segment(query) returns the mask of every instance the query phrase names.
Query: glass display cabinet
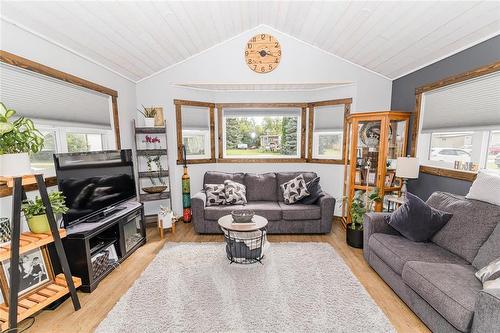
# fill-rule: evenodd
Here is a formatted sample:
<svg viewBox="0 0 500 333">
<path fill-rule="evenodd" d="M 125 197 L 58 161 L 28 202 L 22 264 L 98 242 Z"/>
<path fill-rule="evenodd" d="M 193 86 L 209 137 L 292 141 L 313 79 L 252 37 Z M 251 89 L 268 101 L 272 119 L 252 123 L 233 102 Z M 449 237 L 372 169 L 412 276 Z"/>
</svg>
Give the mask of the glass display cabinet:
<svg viewBox="0 0 500 333">
<path fill-rule="evenodd" d="M 408 129 L 411 112 L 385 111 L 381 112 L 375 112 L 351 114 L 346 119 L 348 137 L 345 149 L 345 163 L 344 186 L 343 224 L 350 223 L 349 211 L 356 192 L 367 193 L 377 192 L 382 199 L 374 204 L 375 211 L 382 211 L 387 204 L 383 199 L 385 195 L 398 193 L 401 188 L 401 179 L 395 177 L 396 158 L 406 156 Z"/>
</svg>

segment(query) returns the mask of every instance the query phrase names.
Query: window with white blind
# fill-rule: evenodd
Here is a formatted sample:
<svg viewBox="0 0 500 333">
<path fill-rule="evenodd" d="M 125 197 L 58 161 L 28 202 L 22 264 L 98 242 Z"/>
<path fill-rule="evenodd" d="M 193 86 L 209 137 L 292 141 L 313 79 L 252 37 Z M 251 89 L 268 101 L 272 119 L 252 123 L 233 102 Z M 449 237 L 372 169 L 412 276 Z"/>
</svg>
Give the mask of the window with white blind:
<svg viewBox="0 0 500 333">
<path fill-rule="evenodd" d="M 466 170 L 484 168 L 500 173 L 500 72 L 496 72 L 429 91 L 422 94 L 420 118 L 421 127 L 418 139 L 417 154 L 421 164 L 439 167 Z"/>
</svg>

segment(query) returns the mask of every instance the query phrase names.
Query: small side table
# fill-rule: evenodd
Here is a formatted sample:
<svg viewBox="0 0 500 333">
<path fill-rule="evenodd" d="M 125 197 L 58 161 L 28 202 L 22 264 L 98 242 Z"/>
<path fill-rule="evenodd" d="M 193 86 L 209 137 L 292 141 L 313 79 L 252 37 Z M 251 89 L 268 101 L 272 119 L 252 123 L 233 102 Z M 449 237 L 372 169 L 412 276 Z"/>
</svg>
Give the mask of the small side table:
<svg viewBox="0 0 500 333">
<path fill-rule="evenodd" d="M 231 215 L 227 215 L 222 217 L 217 221 L 224 234 L 226 245 L 226 254 L 231 263 L 246 264 L 250 264 L 258 262 L 262 264 L 261 260 L 264 258 L 263 247 L 266 240 L 265 236 L 268 220 L 262 216 L 256 215 L 252 218 L 253 223 L 233 223 L 233 219 Z"/>
<path fill-rule="evenodd" d="M 394 211 L 395 210 L 405 203 L 405 202 L 404 198 L 396 195 L 387 195 L 383 197 L 387 200 L 387 211 L 390 212 Z"/>
<path fill-rule="evenodd" d="M 162 220 L 158 218 L 158 229 L 160 237 L 160 239 L 163 239 L 164 237 L 164 227 L 163 222 Z M 171 227 L 172 233 L 175 234 L 176 228 L 176 223 L 178 220 L 178 218 L 174 217 L 172 218 Z"/>
</svg>

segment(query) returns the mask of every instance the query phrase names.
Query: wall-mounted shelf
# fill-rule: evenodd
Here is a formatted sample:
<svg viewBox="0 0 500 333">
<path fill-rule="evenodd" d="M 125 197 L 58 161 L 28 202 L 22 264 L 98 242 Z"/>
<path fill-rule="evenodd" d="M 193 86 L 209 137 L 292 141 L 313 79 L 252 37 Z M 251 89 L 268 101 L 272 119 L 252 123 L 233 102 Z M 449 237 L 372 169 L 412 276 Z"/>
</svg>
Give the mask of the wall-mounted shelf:
<svg viewBox="0 0 500 333">
<path fill-rule="evenodd" d="M 148 171 L 138 172 L 138 177 L 141 178 L 160 177 L 168 177 L 169 175 L 169 171 L 167 170 L 164 170 L 160 171 Z"/>
<path fill-rule="evenodd" d="M 167 155 L 167 150 L 165 149 L 137 149 L 137 155 L 140 156 L 152 156 L 163 155 Z"/>
<path fill-rule="evenodd" d="M 157 200 L 170 199 L 171 197 L 169 190 L 164 192 L 158 193 L 148 193 L 140 194 L 140 200 L 143 201 L 150 201 Z"/>
<path fill-rule="evenodd" d="M 135 129 L 135 133 L 138 134 L 164 134 L 166 130 L 165 127 L 136 127 Z"/>
</svg>

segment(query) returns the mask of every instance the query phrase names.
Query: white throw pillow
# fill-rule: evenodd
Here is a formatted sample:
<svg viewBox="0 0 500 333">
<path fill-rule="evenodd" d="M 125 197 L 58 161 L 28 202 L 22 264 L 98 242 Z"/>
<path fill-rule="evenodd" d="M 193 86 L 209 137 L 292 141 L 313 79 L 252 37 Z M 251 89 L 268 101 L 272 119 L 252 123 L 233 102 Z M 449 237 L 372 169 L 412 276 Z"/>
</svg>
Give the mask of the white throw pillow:
<svg viewBox="0 0 500 333">
<path fill-rule="evenodd" d="M 483 289 L 492 289 L 500 287 L 500 257 L 491 262 L 491 263 L 475 273 L 475 275 L 483 284 Z"/>
<path fill-rule="evenodd" d="M 225 180 L 224 182 L 225 190 L 224 188 L 225 193 L 226 205 L 242 205 L 247 204 L 246 193 L 246 186 L 242 184 L 229 180 Z"/>
<path fill-rule="evenodd" d="M 467 195 L 466 196 L 467 199 L 472 199 L 482 201 L 496 205 L 500 205 L 500 175 L 491 174 L 484 171 L 480 170 Z"/>
<path fill-rule="evenodd" d="M 225 190 L 225 185 L 223 184 L 206 184 L 205 186 L 206 198 L 206 207 L 211 206 L 224 205 L 226 201 Z"/>
</svg>

